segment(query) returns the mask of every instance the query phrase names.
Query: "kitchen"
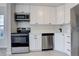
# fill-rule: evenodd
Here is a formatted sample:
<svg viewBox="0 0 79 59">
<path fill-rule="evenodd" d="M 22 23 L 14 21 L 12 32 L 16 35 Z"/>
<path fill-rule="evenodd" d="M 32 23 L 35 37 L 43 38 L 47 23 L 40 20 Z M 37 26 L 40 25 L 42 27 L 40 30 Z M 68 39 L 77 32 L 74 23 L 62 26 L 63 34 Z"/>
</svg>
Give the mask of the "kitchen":
<svg viewBox="0 0 79 59">
<path fill-rule="evenodd" d="M 45 3 L 45 4 L 40 3 L 34 4 L 36 3 L 14 3 L 16 4 L 11 4 L 6 8 L 10 10 L 7 10 L 7 13 L 10 12 L 7 16 L 9 17 L 7 18 L 11 20 L 10 21 L 6 21 L 7 23 L 9 22 L 9 26 L 8 30 L 9 28 L 8 32 L 10 30 L 12 31 L 8 33 L 10 33 L 8 38 L 10 38 L 12 39 L 8 41 L 10 42 L 11 40 L 11 44 L 8 43 L 9 47 L 7 50 L 8 51 L 7 53 L 11 54 L 18 53 L 22 53 L 26 52 L 25 53 L 29 52 L 29 53 L 33 52 L 37 52 L 40 51 L 38 52 L 53 50 L 60 51 L 58 52 L 64 53 L 68 55 L 71 55 L 71 31 L 70 16 L 70 8 L 71 8 L 75 5 L 73 4 L 64 4 L 64 3 L 59 4 L 55 3 L 57 4 L 49 3 L 51 4 Z M 48 39 L 46 40 L 50 39 L 49 42 L 47 40 L 47 42 L 44 40 Z M 44 47 L 46 49 L 43 49 L 43 45 L 44 46 L 45 46 L 47 47 Z M 28 38 L 27 39 L 27 40 L 24 39 Z M 50 44 L 47 43 L 52 43 L 49 45 Z M 22 37 L 22 41 L 21 39 Z M 46 46 L 48 45 L 50 46 Z M 18 44 L 19 43 L 21 44 Z"/>
</svg>

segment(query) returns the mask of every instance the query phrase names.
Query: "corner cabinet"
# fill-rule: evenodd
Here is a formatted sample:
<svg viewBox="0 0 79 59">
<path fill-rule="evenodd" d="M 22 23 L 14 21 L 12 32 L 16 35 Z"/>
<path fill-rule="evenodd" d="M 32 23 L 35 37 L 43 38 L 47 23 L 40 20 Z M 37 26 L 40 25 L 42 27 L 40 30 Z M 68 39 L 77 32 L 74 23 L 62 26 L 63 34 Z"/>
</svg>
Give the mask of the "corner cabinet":
<svg viewBox="0 0 79 59">
<path fill-rule="evenodd" d="M 66 5 L 65 3 L 65 24 L 69 24 L 71 19 L 70 16 L 71 18 L 71 8 L 72 8 L 77 5 L 79 4 L 75 3 L 70 3 L 72 4 L 67 3 Z"/>
<path fill-rule="evenodd" d="M 66 24 L 70 23 L 70 6 L 66 4 L 65 5 L 65 19 L 64 23 Z"/>
<path fill-rule="evenodd" d="M 30 47 L 30 51 L 42 51 L 42 38 L 40 33 L 30 33 L 29 42 Z"/>
<path fill-rule="evenodd" d="M 54 50 L 56 50 L 64 53 L 70 56 L 71 56 L 71 38 L 70 34 L 66 33 L 55 33 L 54 42 Z"/>
</svg>

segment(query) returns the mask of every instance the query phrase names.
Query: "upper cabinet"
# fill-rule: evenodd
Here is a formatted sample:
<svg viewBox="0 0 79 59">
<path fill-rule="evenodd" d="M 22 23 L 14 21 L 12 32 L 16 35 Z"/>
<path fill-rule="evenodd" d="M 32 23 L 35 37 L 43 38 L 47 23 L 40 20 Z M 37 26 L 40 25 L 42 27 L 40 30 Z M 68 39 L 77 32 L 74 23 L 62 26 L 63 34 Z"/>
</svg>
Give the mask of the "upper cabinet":
<svg viewBox="0 0 79 59">
<path fill-rule="evenodd" d="M 19 12 L 30 13 L 30 24 L 52 24 L 53 25 L 58 24 L 56 25 L 60 24 L 58 25 L 65 24 L 69 24 L 70 22 L 70 8 L 74 5 L 70 4 L 67 4 L 61 5 L 57 7 L 43 6 L 38 6 L 26 4 L 16 4 L 15 11 L 15 12 Z"/>
<path fill-rule="evenodd" d="M 44 17 L 43 22 L 43 24 L 49 24 L 49 7 L 47 6 L 43 6 L 43 15 L 42 16 Z"/>
<path fill-rule="evenodd" d="M 43 18 L 44 20 L 43 13 L 43 7 L 41 6 L 31 6 L 31 10 L 30 17 L 30 24 L 43 24 Z"/>
<path fill-rule="evenodd" d="M 46 6 L 31 6 L 31 19 L 30 24 L 53 24 L 57 21 L 55 21 L 55 17 L 56 11 L 55 13 L 55 8 Z"/>
<path fill-rule="evenodd" d="M 57 12 L 56 15 L 57 13 L 56 20 L 56 24 L 64 24 L 64 5 L 57 7 Z"/>
<path fill-rule="evenodd" d="M 30 13 L 30 5 L 28 4 L 24 4 L 20 3 L 22 4 L 16 4 L 15 12 L 19 12 Z"/>
<path fill-rule="evenodd" d="M 49 7 L 49 12 L 48 16 L 49 14 L 49 18 L 48 21 L 49 19 L 49 24 L 56 24 L 56 8 L 54 7 Z"/>
<path fill-rule="evenodd" d="M 66 4 L 65 7 L 65 12 L 64 16 L 65 14 L 65 19 L 64 23 L 66 24 L 70 23 L 70 6 Z"/>
<path fill-rule="evenodd" d="M 31 6 L 31 19 L 30 24 L 47 24 L 48 22 L 48 8 L 44 6 Z"/>
<path fill-rule="evenodd" d="M 69 24 L 71 19 L 70 16 L 71 18 L 70 14 L 71 15 L 70 11 L 72 10 L 70 9 L 77 5 L 77 3 L 68 4 L 70 3 L 66 4 L 65 5 L 65 12 L 64 16 L 65 14 L 65 19 L 64 24 Z"/>
</svg>

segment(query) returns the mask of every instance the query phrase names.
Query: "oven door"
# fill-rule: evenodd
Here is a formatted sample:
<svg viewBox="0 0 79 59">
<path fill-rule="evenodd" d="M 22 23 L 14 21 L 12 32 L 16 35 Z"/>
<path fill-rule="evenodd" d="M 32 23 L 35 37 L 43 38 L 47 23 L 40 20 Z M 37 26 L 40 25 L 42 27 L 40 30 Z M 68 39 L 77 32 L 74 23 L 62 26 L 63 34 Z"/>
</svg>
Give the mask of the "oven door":
<svg viewBox="0 0 79 59">
<path fill-rule="evenodd" d="M 25 47 L 29 46 L 29 36 L 12 36 L 11 39 L 12 45 L 10 46 L 15 47 Z"/>
</svg>

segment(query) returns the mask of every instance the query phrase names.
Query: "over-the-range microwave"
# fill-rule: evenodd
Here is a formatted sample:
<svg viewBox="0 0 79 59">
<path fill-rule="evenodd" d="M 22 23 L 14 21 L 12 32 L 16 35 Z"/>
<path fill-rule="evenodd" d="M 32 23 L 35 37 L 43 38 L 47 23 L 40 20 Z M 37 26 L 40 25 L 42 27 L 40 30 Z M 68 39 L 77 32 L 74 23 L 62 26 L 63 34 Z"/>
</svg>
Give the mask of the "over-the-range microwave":
<svg viewBox="0 0 79 59">
<path fill-rule="evenodd" d="M 30 21 L 30 13 L 15 13 L 15 20 L 18 21 Z"/>
</svg>

